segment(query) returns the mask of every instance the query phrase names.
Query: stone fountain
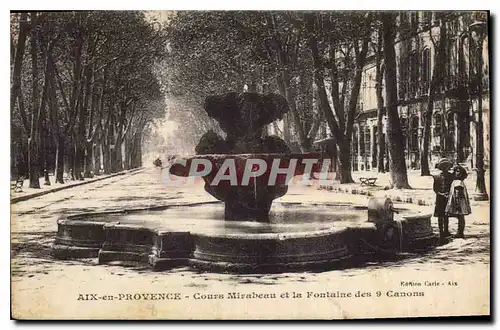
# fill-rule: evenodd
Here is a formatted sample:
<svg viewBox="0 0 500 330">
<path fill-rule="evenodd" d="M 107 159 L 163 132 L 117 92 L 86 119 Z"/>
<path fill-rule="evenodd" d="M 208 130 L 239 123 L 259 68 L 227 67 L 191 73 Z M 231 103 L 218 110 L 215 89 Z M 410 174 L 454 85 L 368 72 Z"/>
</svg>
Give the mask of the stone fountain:
<svg viewBox="0 0 500 330">
<path fill-rule="evenodd" d="M 295 270 L 329 269 L 356 255 L 377 255 L 382 251 L 393 253 L 432 246 L 435 239 L 430 222 L 430 214 L 424 214 L 419 210 L 399 209 L 398 220 L 394 220 L 392 201 L 371 199 L 369 205 L 330 203 L 300 203 L 272 202 L 286 194 L 292 176 L 320 172 L 321 162 L 312 162 L 308 168 L 305 160 L 320 158 L 315 154 L 294 154 L 280 137 L 263 135 L 265 126 L 282 117 L 289 109 L 286 100 L 278 94 L 230 93 L 207 97 L 205 104 L 206 113 L 218 122 L 225 138 L 211 131 L 204 134 L 195 149 L 196 156 L 181 159 L 169 168 L 170 175 L 184 178 L 198 172 L 205 182 L 205 190 L 219 201 L 200 203 L 185 203 L 116 212 L 85 214 L 64 217 L 58 221 L 58 232 L 53 251 L 57 258 L 98 257 L 100 263 L 118 262 L 123 263 L 147 263 L 157 270 L 188 265 L 200 269 L 221 272 L 277 272 Z"/>
<path fill-rule="evenodd" d="M 282 168 L 288 168 L 292 159 L 297 162 L 293 171 L 295 175 L 303 174 L 305 168 L 301 161 L 306 158 L 318 158 L 320 155 L 308 154 L 293 154 L 283 139 L 277 136 L 263 136 L 264 126 L 282 118 L 289 110 L 287 102 L 282 96 L 274 94 L 263 95 L 255 93 L 244 93 L 239 95 L 235 93 L 230 93 L 223 95 L 211 96 L 206 99 L 205 108 L 208 115 L 216 120 L 226 135 L 225 139 L 211 130 L 204 134 L 195 149 L 198 156 L 185 160 L 184 165 L 175 164 L 170 168 L 170 173 L 180 176 L 188 176 L 193 159 L 208 159 L 213 170 L 204 176 L 206 191 L 219 200 L 224 202 L 225 208 L 225 220 L 253 220 L 259 222 L 269 222 L 268 216 L 273 200 L 286 194 L 288 189 L 287 182 L 293 176 L 285 177 L 277 175 L 275 184 L 269 185 L 269 177 L 274 161 Z M 234 161 L 237 184 L 232 184 L 227 180 L 219 182 L 215 185 L 211 184 L 220 168 L 226 160 Z M 250 177 L 247 184 L 242 184 L 244 173 L 249 160 L 262 160 L 267 171 L 257 177 Z M 319 164 L 315 163 L 312 168 L 312 172 L 319 172 Z M 252 173 L 259 172 L 257 167 Z"/>
</svg>

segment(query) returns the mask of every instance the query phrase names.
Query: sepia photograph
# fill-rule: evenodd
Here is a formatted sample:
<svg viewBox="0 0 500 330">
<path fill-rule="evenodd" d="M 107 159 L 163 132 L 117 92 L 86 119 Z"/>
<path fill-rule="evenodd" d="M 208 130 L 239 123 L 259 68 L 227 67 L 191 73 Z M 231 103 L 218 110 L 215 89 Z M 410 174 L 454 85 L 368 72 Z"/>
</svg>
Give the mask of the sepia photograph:
<svg viewBox="0 0 500 330">
<path fill-rule="evenodd" d="M 491 100 L 492 25 L 489 10 L 136 10 L 10 11 L 10 304 L 12 320 L 328 320 L 469 317 L 491 318 Z"/>
</svg>

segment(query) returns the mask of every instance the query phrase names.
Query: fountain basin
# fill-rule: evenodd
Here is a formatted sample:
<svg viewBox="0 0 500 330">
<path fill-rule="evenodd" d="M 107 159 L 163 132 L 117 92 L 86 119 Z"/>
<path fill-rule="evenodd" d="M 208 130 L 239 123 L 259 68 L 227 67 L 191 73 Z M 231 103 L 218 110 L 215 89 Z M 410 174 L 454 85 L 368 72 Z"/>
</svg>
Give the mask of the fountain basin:
<svg viewBox="0 0 500 330">
<path fill-rule="evenodd" d="M 193 256 L 190 260 L 191 265 L 200 269 L 214 271 L 243 272 L 275 272 L 316 268 L 325 268 L 334 265 L 342 260 L 346 260 L 353 256 L 346 239 L 348 228 L 342 229 L 333 229 L 314 232 L 308 232 L 287 234 L 237 235 L 197 235 Z"/>
<path fill-rule="evenodd" d="M 353 256 L 408 251 L 415 249 L 432 247 L 435 239 L 430 222 L 430 215 L 417 212 L 402 212 L 401 220 L 382 224 L 367 221 L 367 208 L 359 205 L 286 203 L 276 203 L 271 210 L 270 223 L 243 221 L 229 222 L 223 220 L 224 208 L 221 202 L 210 202 L 175 205 L 117 212 L 91 213 L 66 217 L 58 221 L 58 234 L 53 247 L 54 256 L 61 259 L 98 257 L 99 263 L 142 264 L 157 269 L 167 269 L 180 266 L 191 266 L 199 269 L 220 272 L 276 272 L 319 269 L 330 269 L 343 264 Z"/>
</svg>

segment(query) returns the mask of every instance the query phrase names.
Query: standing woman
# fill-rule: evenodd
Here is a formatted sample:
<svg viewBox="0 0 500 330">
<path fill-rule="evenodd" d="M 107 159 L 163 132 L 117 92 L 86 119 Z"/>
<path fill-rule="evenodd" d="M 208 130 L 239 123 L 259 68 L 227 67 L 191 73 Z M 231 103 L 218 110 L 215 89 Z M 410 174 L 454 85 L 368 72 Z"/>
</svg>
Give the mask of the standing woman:
<svg viewBox="0 0 500 330">
<path fill-rule="evenodd" d="M 446 212 L 448 215 L 448 217 L 456 217 L 458 220 L 458 227 L 457 234 L 454 236 L 457 238 L 464 238 L 465 220 L 465 215 L 471 214 L 471 209 L 468 195 L 466 185 L 465 187 L 464 181 L 468 176 L 466 171 L 461 165 L 456 165 L 453 169 L 454 180 L 451 185 L 448 200 L 446 207 Z"/>
</svg>

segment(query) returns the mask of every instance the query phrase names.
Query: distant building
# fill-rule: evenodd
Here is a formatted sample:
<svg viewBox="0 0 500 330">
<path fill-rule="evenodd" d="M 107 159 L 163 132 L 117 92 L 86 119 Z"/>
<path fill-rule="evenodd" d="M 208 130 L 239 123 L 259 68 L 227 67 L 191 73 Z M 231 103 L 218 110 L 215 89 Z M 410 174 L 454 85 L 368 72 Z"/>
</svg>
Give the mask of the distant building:
<svg viewBox="0 0 500 330">
<path fill-rule="evenodd" d="M 479 17 L 479 13 L 466 12 L 457 14 L 456 18 L 447 23 L 446 63 L 444 63 L 444 85 L 435 98 L 430 140 L 430 167 L 441 157 L 447 157 L 464 162 L 473 169 L 475 160 L 477 110 L 478 106 L 477 77 L 477 44 L 471 36 L 471 24 L 480 18 L 484 23 L 488 18 Z M 420 169 L 421 144 L 428 91 L 434 65 L 434 47 L 430 34 L 435 40 L 439 40 L 439 26 L 434 14 L 430 12 L 406 12 L 401 14 L 400 31 L 406 31 L 399 34 L 396 41 L 397 70 L 399 103 L 399 113 L 403 131 L 407 168 Z M 352 136 L 352 170 L 371 170 L 377 168 L 377 102 L 375 86 L 375 56 L 370 54 L 364 69 L 359 100 L 359 109 Z M 483 113 L 485 157 L 485 164 L 489 164 L 490 154 L 490 107 L 488 38 L 486 26 L 485 37 L 481 54 L 483 61 Z M 386 133 L 386 117 L 384 114 L 382 133 Z M 385 88 L 383 94 L 385 99 Z"/>
</svg>

